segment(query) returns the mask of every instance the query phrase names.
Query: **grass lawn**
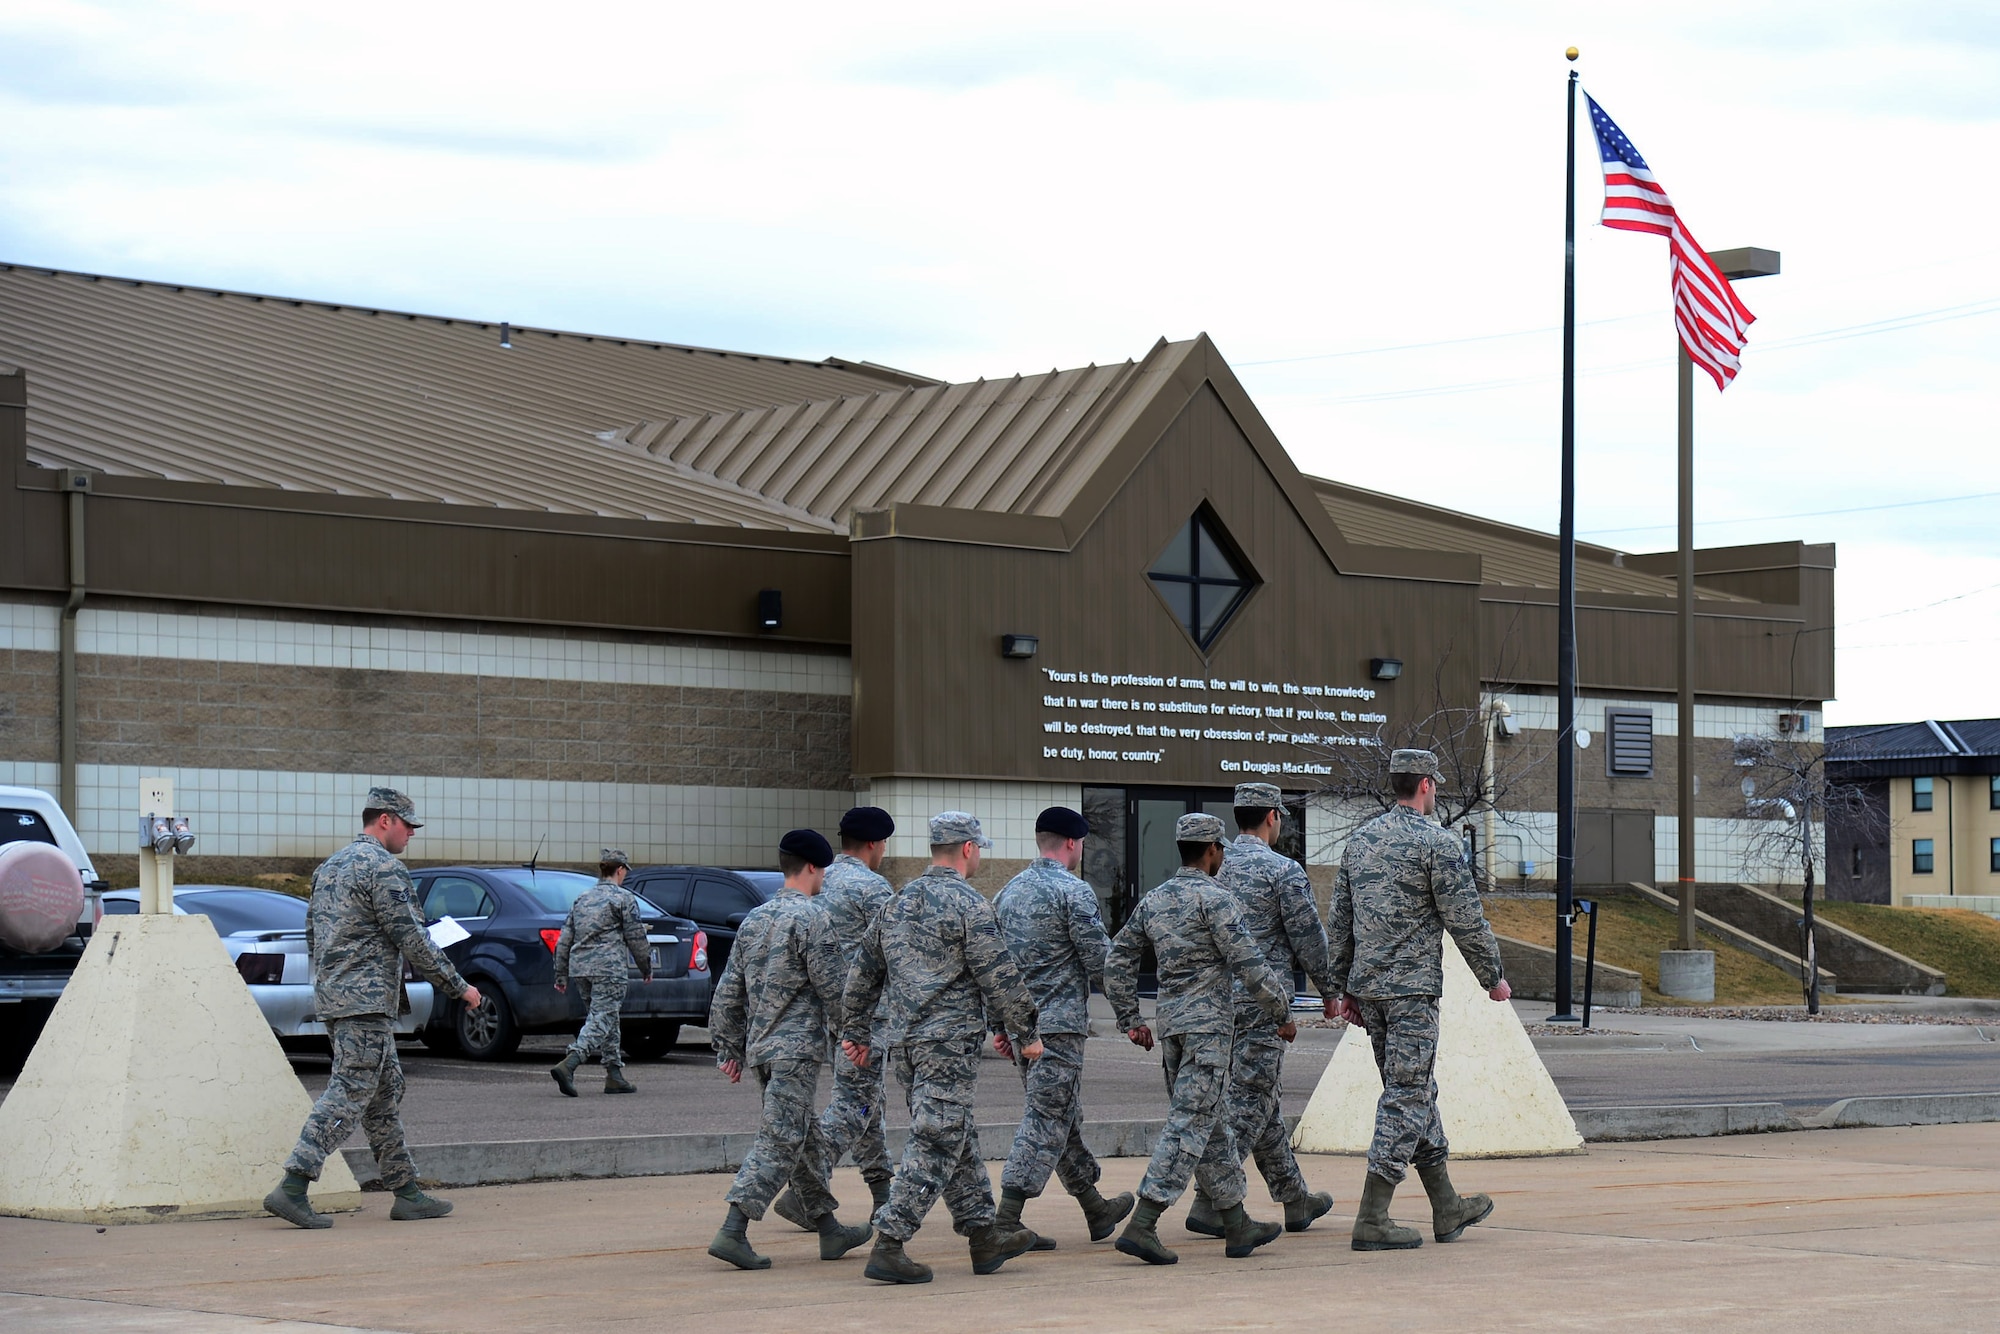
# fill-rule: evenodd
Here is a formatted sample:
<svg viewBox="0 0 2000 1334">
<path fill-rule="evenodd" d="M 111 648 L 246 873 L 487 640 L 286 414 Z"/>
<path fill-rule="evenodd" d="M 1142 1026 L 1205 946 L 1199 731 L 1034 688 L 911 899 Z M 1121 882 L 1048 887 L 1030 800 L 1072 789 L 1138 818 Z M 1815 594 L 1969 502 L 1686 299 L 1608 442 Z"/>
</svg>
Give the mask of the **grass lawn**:
<svg viewBox="0 0 2000 1334">
<path fill-rule="evenodd" d="M 1640 899 L 1600 898 L 1597 955 L 1602 962 L 1641 974 L 1644 1003 L 1680 1005 L 1698 1003 L 1663 996 L 1659 989 L 1659 952 L 1676 946 L 1678 927 L 1675 913 Z M 1803 1005 L 1802 984 L 1785 972 L 1704 934 L 1699 939 L 1700 947 L 1716 951 L 1716 1005 Z M 1486 898 L 1483 905 L 1496 933 L 1548 947 L 1555 946 L 1555 904 L 1546 900 Z M 1588 919 L 1578 918 L 1573 949 L 1580 958 L 1584 953 Z"/>
<path fill-rule="evenodd" d="M 1854 931 L 1886 947 L 1945 973 L 1948 996 L 2000 998 L 2000 921 L 1983 914 L 1960 909 L 1911 908 L 1840 902 L 1815 902 L 1815 912 L 1823 918 Z"/>
</svg>

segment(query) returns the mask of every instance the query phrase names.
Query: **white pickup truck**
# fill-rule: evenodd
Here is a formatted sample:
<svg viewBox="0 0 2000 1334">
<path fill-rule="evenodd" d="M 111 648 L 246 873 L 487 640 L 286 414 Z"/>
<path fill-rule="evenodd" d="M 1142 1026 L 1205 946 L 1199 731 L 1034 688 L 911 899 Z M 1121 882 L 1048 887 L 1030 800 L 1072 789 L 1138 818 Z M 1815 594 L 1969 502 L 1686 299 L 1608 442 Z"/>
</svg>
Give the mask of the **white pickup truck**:
<svg viewBox="0 0 2000 1334">
<path fill-rule="evenodd" d="M 20 1038 L 20 1028 L 36 1032 L 77 965 L 93 927 L 96 894 L 106 887 L 76 831 L 54 797 L 37 787 L 0 786 L 0 847 L 22 841 L 52 845 L 75 863 L 87 893 L 75 932 L 50 949 L 33 953 L 22 952 L 0 940 L 0 1034 Z"/>
</svg>

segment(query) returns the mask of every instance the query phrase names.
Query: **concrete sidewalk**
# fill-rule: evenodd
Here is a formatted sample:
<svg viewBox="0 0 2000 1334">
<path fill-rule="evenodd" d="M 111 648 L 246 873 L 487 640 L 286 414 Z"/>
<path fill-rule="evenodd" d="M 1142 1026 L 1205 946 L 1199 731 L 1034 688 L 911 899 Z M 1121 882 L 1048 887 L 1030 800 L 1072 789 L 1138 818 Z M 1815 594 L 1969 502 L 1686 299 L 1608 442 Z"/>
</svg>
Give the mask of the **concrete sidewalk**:
<svg viewBox="0 0 2000 1334">
<path fill-rule="evenodd" d="M 1336 1192 L 1336 1214 L 1239 1262 L 1182 1232 L 1176 1208 L 1162 1234 L 1183 1256 L 1179 1266 L 1154 1270 L 1087 1241 L 1078 1212 L 1059 1193 L 1031 1203 L 1028 1221 L 1059 1239 L 1057 1252 L 1018 1258 L 992 1278 L 976 1278 L 940 1210 L 910 1248 L 938 1271 L 931 1286 L 893 1290 L 862 1280 L 863 1252 L 835 1264 L 818 1262 L 811 1238 L 771 1219 L 753 1228 L 753 1241 L 775 1261 L 768 1273 L 742 1274 L 705 1256 L 729 1178 L 720 1175 L 498 1187 L 458 1192 L 456 1215 L 438 1223 L 392 1225 L 382 1196 L 324 1233 L 303 1233 L 270 1219 L 111 1228 L 0 1219 L 0 1326 L 16 1334 L 91 1330 L 290 1330 L 525 1331 L 677 1326 L 734 1330 L 1118 1330 L 1309 1327 L 1412 1330 L 1663 1328 L 1842 1331 L 1991 1328 L 2000 1317 L 2000 1126 L 1978 1125 L 1600 1147 L 1575 1157 L 1462 1164 L 1458 1184 L 1495 1194 L 1497 1214 L 1457 1244 L 1394 1254 L 1356 1255 L 1345 1241 L 1362 1165 L 1351 1158 L 1306 1159 L 1308 1178 Z M 1124 1159 L 1106 1163 L 1107 1189 L 1134 1186 L 1144 1164 Z M 1422 1222 L 1421 1195 L 1413 1183 L 1399 1197 L 1399 1216 Z M 851 1172 L 836 1181 L 851 1202 L 866 1196 Z M 1255 1188 L 1252 1212 L 1273 1213 Z"/>
</svg>

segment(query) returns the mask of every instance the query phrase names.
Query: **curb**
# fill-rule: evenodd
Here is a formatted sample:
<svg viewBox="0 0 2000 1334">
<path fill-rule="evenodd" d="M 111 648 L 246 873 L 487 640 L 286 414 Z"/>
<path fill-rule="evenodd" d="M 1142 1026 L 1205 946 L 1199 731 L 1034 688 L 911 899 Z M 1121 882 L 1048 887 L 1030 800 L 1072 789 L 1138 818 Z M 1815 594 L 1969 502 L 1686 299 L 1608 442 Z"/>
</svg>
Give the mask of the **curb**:
<svg viewBox="0 0 2000 1334">
<path fill-rule="evenodd" d="M 1700 1137 L 1799 1130 L 1807 1127 L 1780 1102 L 1570 1109 L 1572 1117 L 1585 1142 L 1617 1142 Z"/>
<path fill-rule="evenodd" d="M 413 1146 L 425 1181 L 444 1186 L 474 1186 L 546 1180 L 585 1179 L 736 1171 L 755 1140 L 753 1132 L 673 1134 L 444 1144 Z M 1149 1157 L 1166 1122 L 1162 1119 L 1086 1122 L 1081 1128 L 1084 1145 L 1097 1158 Z M 975 1126 L 982 1160 L 1003 1161 L 1011 1149 L 1017 1123 L 992 1123 Z M 379 1188 L 380 1175 L 369 1148 L 350 1147 L 340 1150 L 363 1188 Z M 908 1128 L 889 1128 L 885 1135 L 891 1158 L 900 1158 L 908 1136 Z M 1296 1124 L 1296 1115 L 1285 1118 L 1288 1128 Z"/>
<path fill-rule="evenodd" d="M 738 1168 L 755 1139 L 752 1133 L 693 1133 L 425 1145 L 413 1146 L 427 1184 L 455 1187 L 546 1181 L 726 1172 Z M 2000 1093 L 1861 1097 L 1840 1100 L 1818 1115 L 1801 1117 L 1778 1102 L 1571 1109 L 1573 1120 L 1586 1143 L 1609 1143 L 1828 1129 L 1956 1124 L 2000 1121 Z M 1086 1122 L 1081 1128 L 1084 1145 L 1098 1158 L 1149 1157 L 1166 1122 L 1162 1119 Z M 1017 1127 L 1012 1122 L 976 1126 L 982 1160 L 1005 1159 Z M 363 1188 L 379 1189 L 379 1173 L 367 1147 L 349 1147 L 340 1151 Z M 890 1154 L 899 1158 L 909 1131 L 894 1127 L 886 1132 Z"/>
</svg>

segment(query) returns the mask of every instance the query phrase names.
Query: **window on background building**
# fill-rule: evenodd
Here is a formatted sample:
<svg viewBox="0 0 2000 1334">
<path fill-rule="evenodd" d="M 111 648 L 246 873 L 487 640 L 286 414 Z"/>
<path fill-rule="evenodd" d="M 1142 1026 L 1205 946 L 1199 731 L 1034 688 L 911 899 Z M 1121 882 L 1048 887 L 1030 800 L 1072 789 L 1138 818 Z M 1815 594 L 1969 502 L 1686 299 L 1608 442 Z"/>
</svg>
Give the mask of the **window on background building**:
<svg viewBox="0 0 2000 1334">
<path fill-rule="evenodd" d="M 1994 775 L 1990 780 L 1989 809 L 2000 810 L 2000 775 Z"/>
<path fill-rule="evenodd" d="M 1934 809 L 1934 779 L 1930 777 L 1918 777 L 1912 779 L 1912 811 L 1930 811 Z"/>
<path fill-rule="evenodd" d="M 2000 873 L 2000 838 L 1992 838 L 1990 842 L 1990 869 L 1996 873 Z"/>
<path fill-rule="evenodd" d="M 1851 860 L 1850 875 L 1858 879 L 1862 873 L 1862 865 L 1861 850 L 1858 843 L 1851 847 Z"/>
<path fill-rule="evenodd" d="M 1229 538 L 1213 512 L 1204 504 L 1173 537 L 1148 570 L 1149 579 L 1198 646 L 1206 651 L 1258 582 L 1244 557 Z"/>
<path fill-rule="evenodd" d="M 1914 874 L 1930 874 L 1934 872 L 1934 841 L 1930 839 L 1914 839 L 1913 844 L 1913 856 L 1912 869 Z"/>
<path fill-rule="evenodd" d="M 1653 716 L 1651 710 L 1637 709 L 1606 709 L 1606 752 L 1607 775 L 1617 777 L 1652 777 L 1654 772 L 1653 753 Z"/>
</svg>

